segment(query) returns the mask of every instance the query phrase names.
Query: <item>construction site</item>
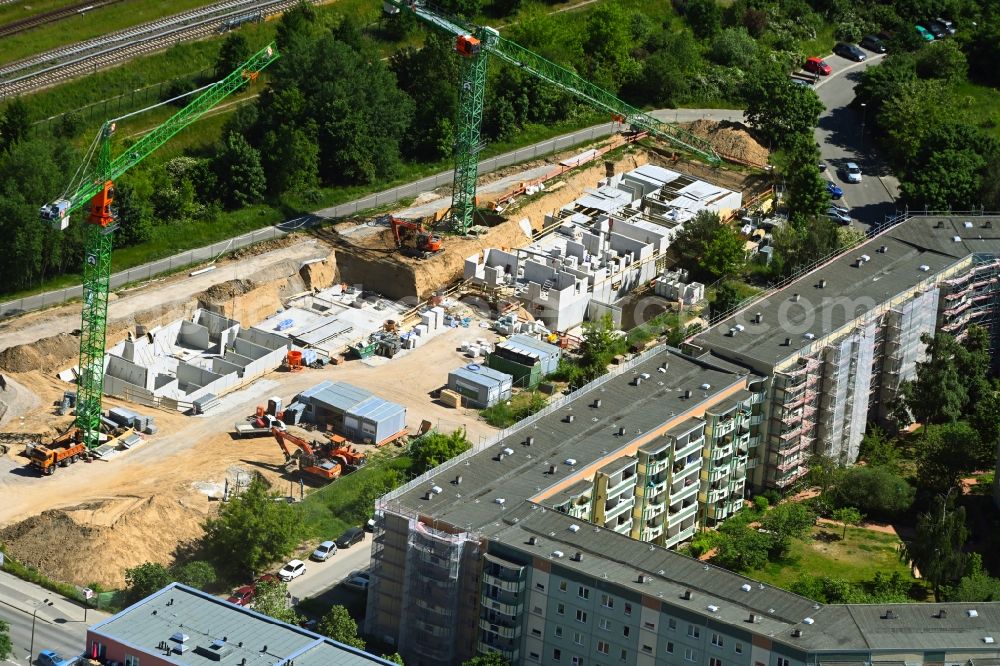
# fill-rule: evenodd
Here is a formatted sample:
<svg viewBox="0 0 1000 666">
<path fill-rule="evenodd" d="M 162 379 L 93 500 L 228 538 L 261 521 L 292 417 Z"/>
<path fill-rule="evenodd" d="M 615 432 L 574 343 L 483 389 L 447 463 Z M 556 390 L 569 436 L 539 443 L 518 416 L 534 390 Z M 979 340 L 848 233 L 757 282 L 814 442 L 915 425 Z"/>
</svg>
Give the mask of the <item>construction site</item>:
<svg viewBox="0 0 1000 666">
<path fill-rule="evenodd" d="M 585 319 L 621 311 L 622 300 L 653 285 L 669 264 L 669 239 L 700 209 L 733 219 L 768 189 L 767 152 L 739 125 L 700 121 L 686 130 L 660 122 L 564 72 L 555 80 L 572 93 L 576 85 L 619 123 L 620 132 L 607 140 L 477 177 L 475 145 L 457 147 L 455 186 L 421 194 L 407 209 L 331 221 L 218 258 L 213 264 L 112 293 L 108 287 L 115 222 L 113 180 L 251 79 L 278 56 L 272 44 L 110 162 L 113 122 L 102 127 L 96 174 L 65 197 L 41 207 L 41 219 L 59 231 L 68 228 L 70 213 L 84 211 L 85 249 L 83 301 L 8 318 L 0 322 L 0 430 L 2 434 L 0 537 L 10 555 L 59 581 L 122 587 L 125 569 L 151 560 L 169 564 L 175 553 L 200 537 L 205 518 L 252 474 L 259 474 L 278 492 L 292 496 L 300 479 L 319 487 L 363 466 L 372 449 L 394 450 L 431 428 L 447 432 L 462 428 L 474 444 L 495 434 L 475 408 L 510 395 L 514 375 L 532 387 L 552 368 Z M 486 44 L 460 31 L 456 48 L 461 56 L 476 57 L 485 45 L 495 55 L 530 69 L 546 63 L 496 36 Z M 741 167 L 721 169 L 720 154 Z M 552 290 L 567 290 L 564 309 Z M 53 549 L 52 543 L 74 543 L 74 549 Z M 436 399 L 452 386 L 451 400 Z"/>
</svg>

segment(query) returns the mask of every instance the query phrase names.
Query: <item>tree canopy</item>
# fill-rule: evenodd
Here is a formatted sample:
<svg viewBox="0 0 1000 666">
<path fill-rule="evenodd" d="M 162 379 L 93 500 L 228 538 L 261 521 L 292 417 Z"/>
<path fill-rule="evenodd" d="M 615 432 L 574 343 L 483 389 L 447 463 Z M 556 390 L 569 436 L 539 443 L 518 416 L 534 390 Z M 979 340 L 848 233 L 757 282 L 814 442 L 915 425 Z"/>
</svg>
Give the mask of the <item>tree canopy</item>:
<svg viewBox="0 0 1000 666">
<path fill-rule="evenodd" d="M 472 445 L 468 440 L 464 429 L 458 429 L 449 434 L 433 431 L 415 440 L 411 446 L 411 454 L 414 460 L 415 471 L 419 474 L 433 468 L 470 449 Z"/>
<path fill-rule="evenodd" d="M 161 564 L 154 562 L 148 562 L 125 570 L 125 594 L 130 603 L 138 601 L 169 585 L 174 579 L 169 570 Z"/>
<path fill-rule="evenodd" d="M 858 466 L 845 470 L 840 476 L 831 492 L 836 507 L 855 507 L 866 515 L 876 519 L 889 519 L 908 509 L 913 504 L 915 491 L 905 479 L 882 467 Z"/>
<path fill-rule="evenodd" d="M 255 586 L 253 601 L 253 610 L 286 623 L 297 624 L 300 619 L 292 606 L 291 599 L 286 583 L 279 581 L 260 581 Z"/>
<path fill-rule="evenodd" d="M 903 560 L 912 562 L 920 571 L 923 577 L 931 582 L 936 600 L 941 600 L 941 585 L 959 580 L 965 571 L 966 557 L 963 550 L 968 534 L 965 522 L 965 510 L 963 506 L 956 507 L 952 504 L 950 496 L 938 497 L 931 509 L 918 517 L 914 539 L 905 543 L 900 555 Z"/>
<path fill-rule="evenodd" d="M 365 648 L 366 642 L 358 636 L 358 624 L 351 616 L 346 608 L 341 605 L 334 605 L 320 621 L 317 630 L 322 634 L 342 643 L 361 649 Z"/>
<path fill-rule="evenodd" d="M 7 660 L 13 653 L 13 645 L 9 633 L 9 626 L 7 622 L 0 620 L 0 660 Z"/>
</svg>

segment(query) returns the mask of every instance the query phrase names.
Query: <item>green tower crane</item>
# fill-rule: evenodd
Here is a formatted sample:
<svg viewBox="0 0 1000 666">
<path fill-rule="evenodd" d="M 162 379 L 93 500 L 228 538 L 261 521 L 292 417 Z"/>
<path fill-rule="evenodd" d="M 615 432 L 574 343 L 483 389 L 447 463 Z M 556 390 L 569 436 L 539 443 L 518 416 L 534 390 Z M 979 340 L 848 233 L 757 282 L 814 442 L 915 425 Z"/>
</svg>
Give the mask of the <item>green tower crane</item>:
<svg viewBox="0 0 1000 666">
<path fill-rule="evenodd" d="M 493 56 L 554 85 L 595 108 L 609 113 L 614 119 L 669 143 L 679 149 L 690 153 L 714 167 L 722 161 L 709 142 L 672 124 L 661 121 L 627 103 L 576 74 L 503 37 L 493 28 L 470 25 L 457 18 L 445 16 L 427 7 L 419 0 L 384 0 L 386 10 L 408 11 L 426 23 L 456 37 L 456 51 L 464 58 L 461 73 L 455 154 L 455 171 L 451 214 L 453 231 L 465 234 L 474 223 L 478 154 L 481 148 L 480 134 L 485 94 L 488 56 Z"/>
<path fill-rule="evenodd" d="M 178 133 L 230 95 L 257 78 L 258 73 L 279 57 L 276 46 L 272 43 L 258 52 L 225 78 L 209 86 L 185 107 L 132 145 L 121 155 L 112 159 L 111 142 L 118 119 L 105 122 L 78 174 L 80 179 L 71 195 L 72 185 L 62 197 L 40 208 L 40 217 L 59 229 L 67 229 L 71 214 L 89 204 L 84 235 L 83 299 L 76 415 L 77 432 L 81 442 L 90 450 L 99 446 L 100 423 L 104 373 L 104 363 L 113 233 L 117 227 L 113 208 L 114 194 L 114 181 L 143 160 Z M 89 166 L 95 151 L 98 158 L 92 171 Z"/>
</svg>

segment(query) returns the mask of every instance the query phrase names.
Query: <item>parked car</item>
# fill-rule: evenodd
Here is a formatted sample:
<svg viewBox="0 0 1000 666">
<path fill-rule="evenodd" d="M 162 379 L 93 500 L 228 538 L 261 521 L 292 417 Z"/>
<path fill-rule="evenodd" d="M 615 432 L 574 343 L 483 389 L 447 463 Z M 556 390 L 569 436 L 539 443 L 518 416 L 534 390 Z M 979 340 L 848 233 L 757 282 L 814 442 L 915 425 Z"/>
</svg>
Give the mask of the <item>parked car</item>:
<svg viewBox="0 0 1000 666">
<path fill-rule="evenodd" d="M 40 666 L 73 666 L 78 663 L 77 657 L 63 658 L 54 651 L 46 649 L 40 652 L 36 662 Z"/>
<path fill-rule="evenodd" d="M 805 87 L 809 87 L 813 85 L 812 81 L 800 78 L 792 77 L 791 82 L 795 85 Z"/>
<path fill-rule="evenodd" d="M 251 585 L 247 585 L 236 589 L 227 599 L 228 602 L 239 606 L 250 607 L 255 593 L 255 586 Z"/>
<path fill-rule="evenodd" d="M 818 163 L 818 170 L 821 172 L 825 172 L 827 169 L 827 165 L 825 162 L 822 162 Z"/>
<path fill-rule="evenodd" d="M 845 166 L 845 172 L 847 181 L 851 183 L 860 183 L 862 180 L 862 174 L 860 169 L 856 163 L 848 162 Z"/>
<path fill-rule="evenodd" d="M 858 62 L 862 62 L 868 58 L 865 52 L 856 45 L 843 42 L 838 42 L 833 49 L 834 53 L 842 57 Z"/>
<path fill-rule="evenodd" d="M 284 582 L 288 582 L 305 573 L 306 569 L 305 563 L 298 559 L 294 559 L 287 563 L 278 573 L 278 577 Z"/>
<path fill-rule="evenodd" d="M 886 52 L 886 47 L 882 39 L 875 35 L 867 35 L 860 41 L 860 46 L 873 52 L 881 54 Z"/>
<path fill-rule="evenodd" d="M 348 548 L 353 545 L 361 542 L 364 538 L 364 532 L 361 528 L 353 527 L 346 530 L 336 541 L 337 548 Z"/>
<path fill-rule="evenodd" d="M 325 562 L 326 560 L 337 552 L 337 545 L 332 541 L 325 541 L 320 544 L 317 547 L 310 556 L 315 561 Z"/>
<path fill-rule="evenodd" d="M 818 57 L 808 57 L 803 67 L 806 71 L 825 76 L 832 74 L 832 68 L 825 61 Z"/>
<path fill-rule="evenodd" d="M 366 591 L 370 583 L 370 572 L 357 572 L 344 581 L 344 586 L 353 589 L 361 591 Z"/>
<path fill-rule="evenodd" d="M 935 20 L 943 26 L 949 35 L 953 35 L 958 31 L 953 21 L 939 17 L 938 16 Z"/>
<path fill-rule="evenodd" d="M 274 574 L 268 573 L 262 575 L 253 581 L 255 586 L 261 583 L 275 583 L 279 582 L 279 578 Z"/>
<path fill-rule="evenodd" d="M 927 30 L 926 28 L 921 25 L 916 25 L 915 28 L 919 35 L 926 41 L 932 41 L 935 39 L 932 33 Z"/>
<path fill-rule="evenodd" d="M 946 27 L 941 23 L 935 20 L 926 20 L 921 23 L 936 39 L 941 39 L 948 35 Z"/>
<path fill-rule="evenodd" d="M 850 224 L 852 220 L 851 216 L 845 209 L 834 206 L 830 206 L 827 211 L 827 217 L 836 222 L 843 224 Z"/>
<path fill-rule="evenodd" d="M 838 186 L 831 181 L 827 181 L 827 191 L 832 199 L 840 199 L 843 195 L 843 190 Z"/>
</svg>

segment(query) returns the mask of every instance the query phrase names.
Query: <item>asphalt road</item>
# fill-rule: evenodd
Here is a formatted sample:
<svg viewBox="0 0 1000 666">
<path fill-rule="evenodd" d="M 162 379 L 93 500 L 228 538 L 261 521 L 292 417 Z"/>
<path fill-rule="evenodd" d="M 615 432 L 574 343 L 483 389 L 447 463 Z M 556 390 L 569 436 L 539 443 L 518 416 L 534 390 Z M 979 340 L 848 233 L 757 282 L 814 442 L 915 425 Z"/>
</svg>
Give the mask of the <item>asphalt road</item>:
<svg viewBox="0 0 1000 666">
<path fill-rule="evenodd" d="M 899 182 L 873 152 L 871 138 L 865 136 L 862 130 L 864 124 L 872 119 L 866 117 L 863 110 L 850 106 L 854 98 L 854 87 L 865 68 L 878 64 L 884 56 L 870 54 L 866 61 L 857 63 L 832 54 L 823 58 L 834 69 L 832 74 L 819 82 L 814 89 L 827 110 L 821 115 L 815 135 L 824 162 L 828 165 L 826 176 L 844 190 L 844 198 L 837 204 L 849 207 L 858 227 L 865 229 L 896 214 L 895 201 L 898 197 Z M 858 184 L 847 183 L 843 166 L 852 161 L 858 164 L 862 172 L 862 182 Z"/>
<path fill-rule="evenodd" d="M 370 565 L 372 540 L 372 533 L 365 532 L 365 540 L 346 549 L 341 549 L 324 563 L 305 559 L 307 569 L 305 573 L 288 584 L 288 591 L 298 600 L 322 596 L 331 589 L 336 587 L 352 573 L 359 570 L 367 570 Z M 338 535 L 331 535 L 329 539 L 334 540 Z"/>
<path fill-rule="evenodd" d="M 10 625 L 10 634 L 14 647 L 14 654 L 1 664 L 7 665 L 28 666 L 42 649 L 52 649 L 66 657 L 82 654 L 85 649 L 86 627 L 108 617 L 105 613 L 89 610 L 84 623 L 84 609 L 78 604 L 38 586 L 21 580 L 9 574 L 0 572 L 0 618 Z M 33 623 L 34 627 L 34 654 L 30 653 Z"/>
</svg>

